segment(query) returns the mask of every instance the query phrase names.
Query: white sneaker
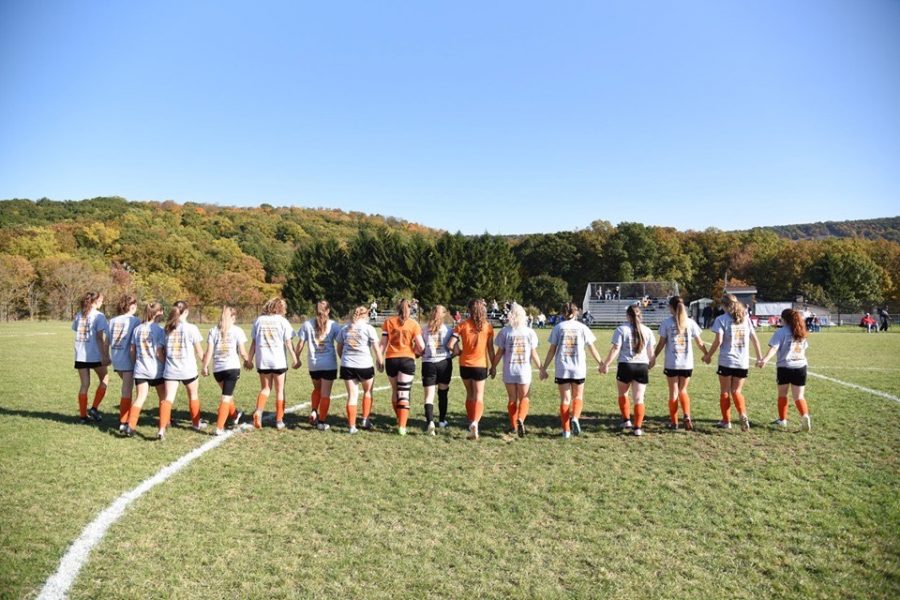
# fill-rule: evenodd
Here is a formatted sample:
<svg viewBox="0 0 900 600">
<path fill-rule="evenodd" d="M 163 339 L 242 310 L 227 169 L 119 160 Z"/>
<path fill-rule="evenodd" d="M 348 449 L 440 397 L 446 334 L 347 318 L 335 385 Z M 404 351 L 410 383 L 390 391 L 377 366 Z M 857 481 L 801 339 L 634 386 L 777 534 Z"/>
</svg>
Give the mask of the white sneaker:
<svg viewBox="0 0 900 600">
<path fill-rule="evenodd" d="M 742 414 L 740 417 L 741 432 L 745 432 L 750 430 L 750 422 L 748 417 L 746 414 Z"/>
<path fill-rule="evenodd" d="M 788 420 L 777 419 L 772 422 L 772 425 L 782 429 L 787 428 L 788 424 Z"/>
<path fill-rule="evenodd" d="M 580 424 L 578 419 L 574 418 L 570 420 L 570 427 L 571 431 L 575 436 L 579 436 L 581 432 Z"/>
<path fill-rule="evenodd" d="M 285 429 L 286 427 L 285 423 L 283 421 L 279 421 L 275 423 L 276 429 L 281 430 Z"/>
<path fill-rule="evenodd" d="M 723 429 L 729 430 L 733 427 L 732 426 L 730 422 L 722 421 L 720 421 L 716 422 L 715 427 Z"/>
<path fill-rule="evenodd" d="M 562 434 L 563 439 L 570 439 L 571 437 L 571 432 L 569 431 L 563 431 Z"/>
<path fill-rule="evenodd" d="M 406 436 L 407 434 L 407 428 L 405 427 L 398 427 L 398 434 L 401 436 Z"/>
<path fill-rule="evenodd" d="M 127 426 L 127 423 L 120 423 L 118 431 L 120 432 L 118 433 L 124 433 Z"/>
<path fill-rule="evenodd" d="M 191 429 L 195 431 L 205 431 L 208 426 L 208 422 L 204 420 L 200 420 L 198 424 L 194 425 L 193 422 L 190 426 Z"/>
<path fill-rule="evenodd" d="M 215 436 L 220 436 L 224 434 L 226 430 L 222 429 L 216 428 L 215 432 Z"/>
<path fill-rule="evenodd" d="M 440 421 L 438 424 L 439 427 L 443 429 L 443 428 L 447 428 L 449 424 L 448 421 Z"/>
<path fill-rule="evenodd" d="M 630 419 L 627 419 L 620 422 L 620 429 L 624 430 L 628 429 L 632 429 L 633 425 Z"/>
<path fill-rule="evenodd" d="M 157 435 L 157 440 L 161 441 L 164 440 L 166 434 L 166 430 L 164 428 L 160 428 Z"/>
<path fill-rule="evenodd" d="M 435 436 L 436 435 L 435 431 L 436 429 L 435 425 L 433 421 L 429 421 L 426 431 L 426 434 L 431 436 Z"/>
<path fill-rule="evenodd" d="M 643 435 L 643 431 L 642 428 L 638 427 L 636 428 L 634 428 L 633 433 L 635 436 L 641 436 Z"/>
<path fill-rule="evenodd" d="M 318 430 L 322 431 L 326 431 L 330 429 L 330 425 L 327 423 L 318 423 L 317 428 Z"/>
<path fill-rule="evenodd" d="M 471 440 L 475 440 L 479 439 L 478 427 L 478 423 L 474 422 L 469 425 L 467 436 L 467 439 Z"/>
<path fill-rule="evenodd" d="M 318 418 L 317 411 L 313 410 L 312 410 L 309 415 L 309 421 L 310 425 L 315 426 L 319 425 L 318 424 Z"/>
<path fill-rule="evenodd" d="M 358 433 L 359 430 L 355 427 L 351 427 L 348 431 L 349 434 L 354 434 Z"/>
<path fill-rule="evenodd" d="M 807 432 L 811 431 L 811 416 L 808 414 L 805 415 L 800 418 L 801 422 L 801 429 Z"/>
</svg>

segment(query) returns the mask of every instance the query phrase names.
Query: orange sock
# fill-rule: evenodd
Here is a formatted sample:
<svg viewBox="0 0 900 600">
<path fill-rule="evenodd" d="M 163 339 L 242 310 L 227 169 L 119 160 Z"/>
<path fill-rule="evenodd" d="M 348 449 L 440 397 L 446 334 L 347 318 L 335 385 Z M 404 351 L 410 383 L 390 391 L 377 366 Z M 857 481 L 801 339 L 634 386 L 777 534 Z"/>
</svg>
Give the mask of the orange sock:
<svg viewBox="0 0 900 600">
<path fill-rule="evenodd" d="M 670 418 L 670 422 L 675 425 L 679 424 L 678 423 L 678 399 L 669 399 L 668 404 Z"/>
<path fill-rule="evenodd" d="M 574 397 L 572 405 L 572 415 L 574 419 L 580 419 L 581 417 L 583 406 L 583 398 L 579 397 Z"/>
<path fill-rule="evenodd" d="M 320 423 L 324 423 L 327 419 L 330 406 L 330 396 L 321 395 L 319 401 L 318 418 Z"/>
<path fill-rule="evenodd" d="M 730 412 L 730 406 L 731 406 L 729 393 L 725 392 L 720 394 L 720 409 L 722 417 L 722 421 L 727 423 L 731 421 Z"/>
<path fill-rule="evenodd" d="M 778 414 L 778 418 L 783 421 L 788 419 L 788 398 L 785 396 L 779 396 L 777 399 Z"/>
<path fill-rule="evenodd" d="M 228 405 L 230 408 L 229 414 L 229 418 L 233 419 L 236 418 L 238 412 L 234 402 L 233 401 L 228 403 Z"/>
<path fill-rule="evenodd" d="M 746 406 L 745 399 L 742 393 L 736 392 L 733 395 L 734 402 L 737 409 L 740 415 L 746 415 Z"/>
<path fill-rule="evenodd" d="M 634 424 L 636 428 L 641 428 L 644 419 L 645 413 L 645 407 L 643 403 L 639 403 L 634 405 L 635 420 Z"/>
<path fill-rule="evenodd" d="M 560 417 L 562 428 L 564 432 L 570 432 L 570 422 L 571 414 L 570 405 L 566 404 L 560 404 Z"/>
<path fill-rule="evenodd" d="M 371 393 L 366 393 L 363 395 L 362 406 L 362 415 L 363 419 L 368 419 L 370 415 L 372 408 L 373 402 L 372 398 Z"/>
<path fill-rule="evenodd" d="M 265 407 L 268 398 L 268 394 L 264 394 L 260 392 L 257 397 L 256 408 L 257 411 L 263 411 Z"/>
<path fill-rule="evenodd" d="M 119 418 L 120 423 L 126 423 L 128 418 L 131 406 L 132 399 L 129 397 L 124 397 L 124 396 L 120 398 L 120 420 Z"/>
<path fill-rule="evenodd" d="M 519 401 L 518 412 L 518 419 L 524 423 L 529 411 L 530 401 L 528 397 L 524 397 Z"/>
<path fill-rule="evenodd" d="M 164 429 L 168 427 L 171 421 L 172 403 L 161 399 L 159 407 L 159 417 L 160 421 L 159 425 L 160 429 Z"/>
<path fill-rule="evenodd" d="M 808 407 L 807 403 L 805 399 L 795 400 L 795 405 L 798 411 L 800 412 L 801 416 L 806 416 L 808 413 Z"/>
<path fill-rule="evenodd" d="M 107 388 L 105 384 L 101 383 L 95 392 L 94 399 L 92 406 L 95 410 L 99 407 L 105 395 Z"/>
<path fill-rule="evenodd" d="M 312 411 L 316 411 L 318 413 L 320 403 L 320 399 L 321 395 L 319 389 L 314 389 L 311 396 L 311 405 Z"/>
<path fill-rule="evenodd" d="M 398 427 L 405 428 L 407 425 L 409 413 L 409 408 L 398 403 L 397 408 L 397 417 Z"/>
<path fill-rule="evenodd" d="M 483 416 L 484 408 L 484 404 L 482 400 L 482 402 L 474 401 L 473 411 L 474 421 L 479 422 Z"/>
<path fill-rule="evenodd" d="M 88 395 L 86 394 L 78 394 L 79 415 L 84 419 L 87 415 L 87 411 Z"/>
<path fill-rule="evenodd" d="M 216 427 L 220 430 L 224 429 L 227 420 L 233 408 L 233 403 L 220 402 L 218 409 Z"/>
<path fill-rule="evenodd" d="M 625 395 L 620 395 L 618 398 L 618 402 L 622 418 L 626 421 L 630 419 L 630 410 L 628 397 Z"/>
<path fill-rule="evenodd" d="M 356 424 L 357 412 L 357 405 L 351 405 L 346 403 L 346 409 L 348 425 L 351 428 L 355 428 Z"/>
<path fill-rule="evenodd" d="M 518 409 L 517 405 L 515 401 L 508 401 L 507 407 L 508 411 L 508 415 L 511 429 L 516 430 L 517 426 L 516 421 L 518 417 Z"/>
<path fill-rule="evenodd" d="M 684 416 L 688 416 L 691 414 L 690 403 L 690 397 L 686 391 L 682 391 L 679 395 L 679 399 Z"/>
<path fill-rule="evenodd" d="M 275 405 L 276 409 L 276 422 L 283 422 L 285 411 L 285 399 L 276 399 Z"/>
<path fill-rule="evenodd" d="M 132 404 L 129 412 L 128 420 L 128 424 L 131 429 L 136 429 L 142 407 Z"/>
<path fill-rule="evenodd" d="M 474 421 L 474 401 L 466 400 L 465 405 L 467 417 L 467 421 L 470 423 Z"/>
<path fill-rule="evenodd" d="M 199 398 L 189 399 L 189 411 L 191 420 L 193 425 L 197 426 L 200 422 L 200 410 L 201 410 Z"/>
</svg>

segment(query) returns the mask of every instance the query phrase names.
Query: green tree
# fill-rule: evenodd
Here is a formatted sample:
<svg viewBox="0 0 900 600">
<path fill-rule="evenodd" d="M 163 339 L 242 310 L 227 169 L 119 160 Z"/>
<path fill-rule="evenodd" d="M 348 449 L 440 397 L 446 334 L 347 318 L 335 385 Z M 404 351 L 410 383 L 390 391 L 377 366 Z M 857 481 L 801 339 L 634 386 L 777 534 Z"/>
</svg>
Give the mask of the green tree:
<svg viewBox="0 0 900 600">
<path fill-rule="evenodd" d="M 523 281 L 521 295 L 523 302 L 537 307 L 547 312 L 557 311 L 563 303 L 571 300 L 567 284 L 563 279 L 545 274 L 530 277 Z"/>
<path fill-rule="evenodd" d="M 882 301 L 882 291 L 880 283 L 884 276 L 884 271 L 869 256 L 853 243 L 829 242 L 826 250 L 813 271 L 815 279 L 812 283 L 819 285 L 827 294 L 828 298 L 835 306 L 839 315 L 843 310 L 858 309 L 868 303 L 876 303 Z"/>
</svg>

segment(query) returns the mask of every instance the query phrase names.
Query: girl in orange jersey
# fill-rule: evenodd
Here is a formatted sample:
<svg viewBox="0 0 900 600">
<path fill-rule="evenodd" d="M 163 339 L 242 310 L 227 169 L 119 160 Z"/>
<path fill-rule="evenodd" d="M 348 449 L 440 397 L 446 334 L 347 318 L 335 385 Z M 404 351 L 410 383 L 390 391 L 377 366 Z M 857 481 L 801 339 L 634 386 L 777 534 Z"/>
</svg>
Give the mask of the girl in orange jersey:
<svg viewBox="0 0 900 600">
<path fill-rule="evenodd" d="M 108 366 L 111 362 L 108 347 L 108 323 L 106 317 L 99 310 L 103 303 L 103 294 L 96 292 L 88 292 L 81 300 L 81 310 L 72 322 L 72 330 L 76 332 L 74 345 L 75 357 L 74 368 L 78 371 L 80 382 L 78 401 L 81 424 L 102 421 L 98 408 L 105 395 L 108 383 Z M 92 407 L 88 410 L 87 405 L 91 369 L 95 371 L 100 381 L 94 396 Z"/>
<path fill-rule="evenodd" d="M 484 394 L 485 382 L 489 373 L 489 366 L 494 363 L 493 328 L 487 318 L 485 300 L 473 299 L 468 304 L 469 317 L 455 328 L 447 347 L 460 357 L 460 375 L 466 390 L 466 411 L 469 424 L 467 438 L 477 440 L 479 436 L 479 423 L 484 411 Z M 491 376 L 496 373 L 491 368 Z"/>
<path fill-rule="evenodd" d="M 415 358 L 421 354 L 425 349 L 421 327 L 411 316 L 411 305 L 407 299 L 403 298 L 396 304 L 397 315 L 386 320 L 382 326 L 381 348 L 385 358 L 385 367 L 392 389 L 392 403 L 396 416 L 399 435 L 406 435 L 412 383 L 415 375 Z"/>
</svg>

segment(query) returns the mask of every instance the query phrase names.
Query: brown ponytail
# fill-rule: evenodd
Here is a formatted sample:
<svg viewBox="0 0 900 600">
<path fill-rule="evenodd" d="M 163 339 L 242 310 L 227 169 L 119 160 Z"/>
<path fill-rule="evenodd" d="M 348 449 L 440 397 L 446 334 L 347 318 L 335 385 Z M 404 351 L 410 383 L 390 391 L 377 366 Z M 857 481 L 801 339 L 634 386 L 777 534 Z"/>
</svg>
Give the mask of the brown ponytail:
<svg viewBox="0 0 900 600">
<path fill-rule="evenodd" d="M 632 349 L 635 354 L 640 353 L 643 349 L 646 342 L 644 338 L 641 325 L 642 319 L 642 313 L 640 309 L 637 305 L 630 305 L 626 311 L 633 331 L 632 336 Z"/>
<path fill-rule="evenodd" d="M 218 327 L 220 334 L 224 336 L 236 319 L 236 311 L 232 306 L 224 305 L 222 309 L 218 323 Z"/>
<path fill-rule="evenodd" d="M 161 305 L 157 302 L 150 302 L 145 305 L 144 312 L 144 317 L 143 321 L 148 323 L 153 322 L 161 315 L 162 311 Z"/>
<path fill-rule="evenodd" d="M 98 298 L 102 296 L 101 292 L 94 291 L 90 291 L 85 294 L 82 298 L 81 303 L 81 308 L 82 316 L 86 317 L 90 311 L 93 305 Z"/>
<path fill-rule="evenodd" d="M 263 308 L 263 315 L 284 315 L 286 312 L 286 304 L 285 300 L 279 297 L 275 297 L 266 302 Z"/>
<path fill-rule="evenodd" d="M 431 335 L 437 335 L 444 321 L 446 314 L 446 308 L 442 305 L 435 305 L 428 323 L 428 329 Z"/>
<path fill-rule="evenodd" d="M 398 302 L 396 306 L 396 311 L 397 309 L 399 323 L 402 325 L 409 318 L 411 310 L 410 307 L 410 302 L 405 298 L 401 298 Z"/>
<path fill-rule="evenodd" d="M 781 314 L 782 321 L 791 328 L 793 340 L 801 341 L 807 338 L 808 334 L 804 319 L 802 315 L 799 311 L 791 309 L 785 309 Z"/>
<path fill-rule="evenodd" d="M 561 313 L 566 320 L 570 320 L 576 318 L 579 311 L 578 307 L 575 303 L 571 302 L 567 302 L 562 305 Z"/>
<path fill-rule="evenodd" d="M 181 315 L 189 308 L 185 301 L 176 301 L 173 305 L 168 316 L 165 327 L 166 334 L 169 334 L 177 328 Z"/>
<path fill-rule="evenodd" d="M 316 318 L 315 331 L 317 339 L 321 340 L 325 337 L 327 325 L 330 313 L 330 305 L 327 300 L 322 299 L 316 305 Z"/>
<path fill-rule="evenodd" d="M 736 324 L 741 324 L 744 320 L 746 316 L 746 309 L 742 303 L 738 301 L 737 297 L 732 294 L 726 294 L 723 298 L 722 302 L 725 309 L 731 316 L 733 320 Z"/>
<path fill-rule="evenodd" d="M 474 324 L 476 332 L 481 332 L 483 328 L 484 324 L 487 320 L 487 313 L 485 303 L 483 300 L 477 299 L 471 299 L 468 304 L 468 308 L 470 319 Z"/>
<path fill-rule="evenodd" d="M 131 294 L 124 294 L 120 299 L 117 305 L 118 314 L 125 314 L 129 309 L 131 305 L 137 305 L 137 299 L 135 295 Z"/>
<path fill-rule="evenodd" d="M 676 332 L 681 333 L 685 332 L 687 327 L 687 312 L 685 308 L 683 299 L 679 296 L 671 296 L 668 303 L 674 314 L 674 318 L 676 326 Z"/>
</svg>

